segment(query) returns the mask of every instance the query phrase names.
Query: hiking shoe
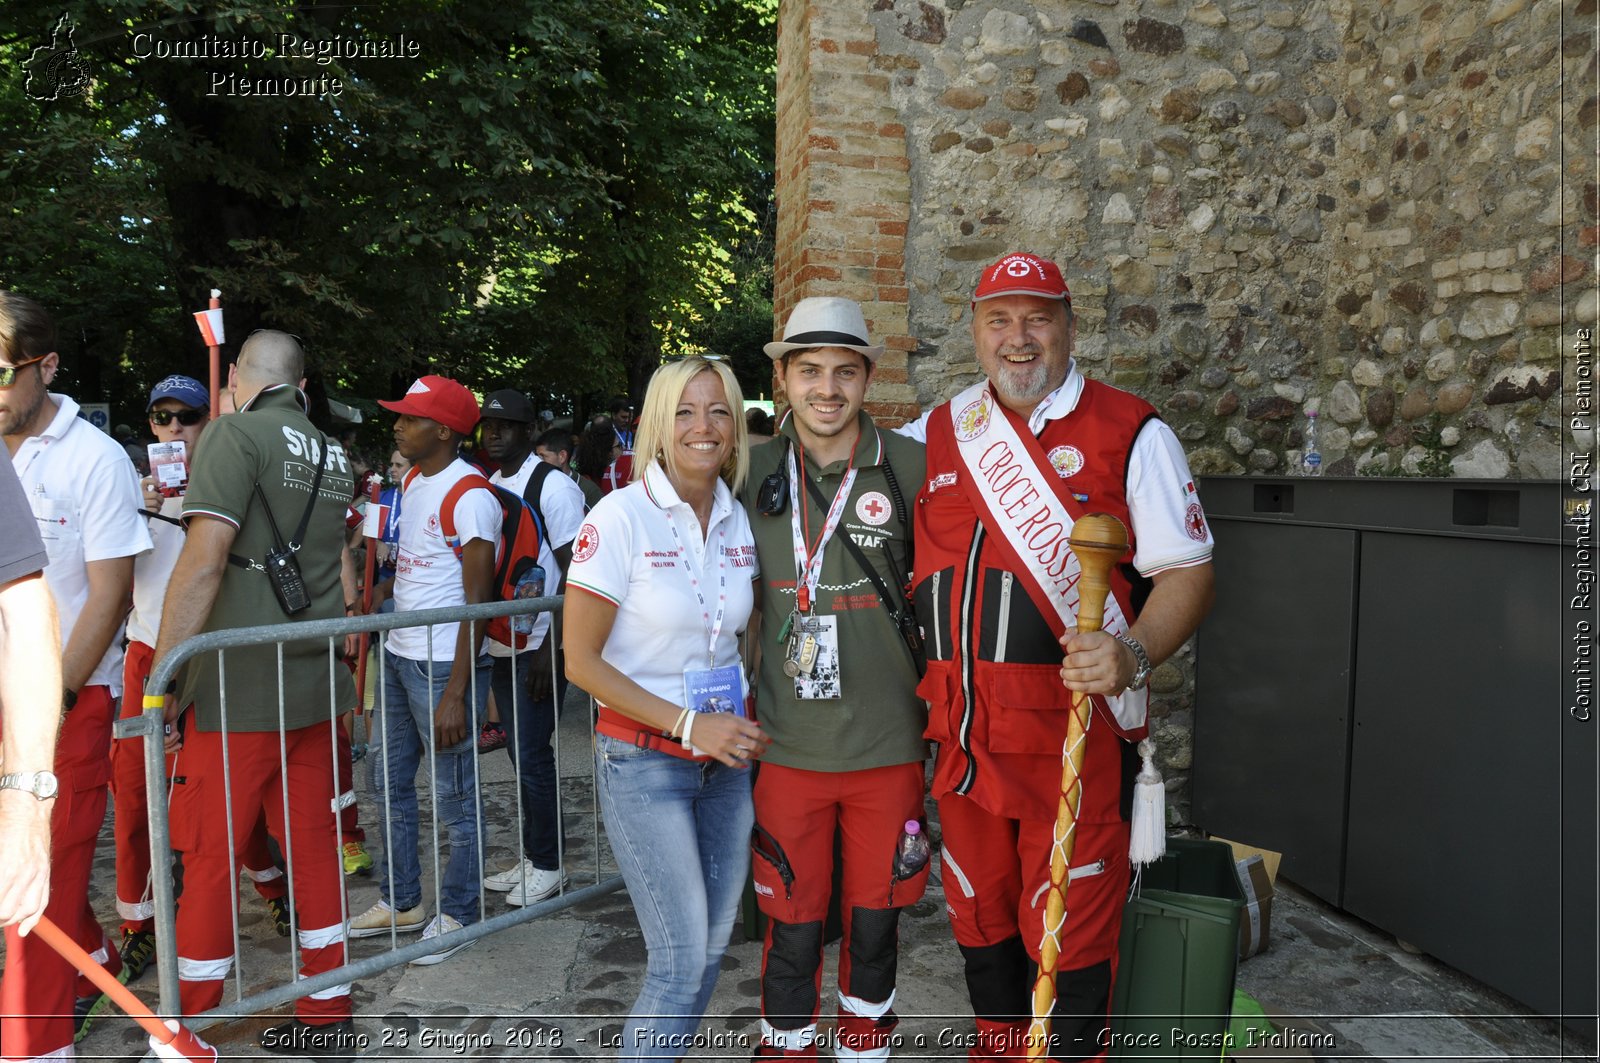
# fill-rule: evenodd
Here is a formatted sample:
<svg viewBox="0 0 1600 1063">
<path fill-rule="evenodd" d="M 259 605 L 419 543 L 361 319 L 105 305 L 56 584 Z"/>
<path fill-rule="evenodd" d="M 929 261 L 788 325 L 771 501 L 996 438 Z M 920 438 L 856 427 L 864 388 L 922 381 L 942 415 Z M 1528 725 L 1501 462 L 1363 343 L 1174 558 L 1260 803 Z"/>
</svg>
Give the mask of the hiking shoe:
<svg viewBox="0 0 1600 1063">
<path fill-rule="evenodd" d="M 477 741 L 477 753 L 484 754 L 502 748 L 506 745 L 507 737 L 504 728 L 498 725 L 486 725 L 480 732 Z"/>
<path fill-rule="evenodd" d="M 423 934 L 423 941 L 431 940 L 464 928 L 454 917 L 441 912 L 429 922 Z M 476 943 L 477 938 L 458 943 L 437 952 L 415 958 L 409 962 L 413 965 L 432 965 L 442 962 L 462 950 Z"/>
<path fill-rule="evenodd" d="M 352 1059 L 360 1047 L 360 1039 L 356 1033 L 351 1019 L 343 1019 L 330 1024 L 310 1025 L 297 1018 L 293 1018 L 286 1022 L 262 1031 L 259 1041 L 260 1047 L 272 1053 L 283 1055 L 309 1056 L 323 1061 L 340 1061 Z"/>
<path fill-rule="evenodd" d="M 428 920 L 421 904 L 407 910 L 397 911 L 387 902 L 381 899 L 365 912 L 350 919 L 346 932 L 351 939 L 387 935 L 392 930 L 401 933 L 408 933 L 423 929 Z"/>
<path fill-rule="evenodd" d="M 120 952 L 125 984 L 137 981 L 155 959 L 155 939 L 152 931 L 144 930 L 133 930 L 124 928 Z"/>
<path fill-rule="evenodd" d="M 80 1042 L 89 1031 L 96 1016 L 110 1010 L 111 1002 L 109 996 L 103 992 L 76 998 L 74 1005 L 74 1044 Z"/>
<path fill-rule="evenodd" d="M 531 873 L 509 891 L 506 897 L 507 904 L 514 906 L 524 906 L 533 904 L 555 895 L 559 892 L 566 879 L 560 870 L 533 869 Z"/>
<path fill-rule="evenodd" d="M 74 1043 L 79 1042 L 88 1032 L 95 1017 L 111 1009 L 111 998 L 105 993 L 93 993 L 84 997 L 77 997 L 74 1002 Z M 122 961 L 119 951 L 113 949 L 110 940 L 102 934 L 102 946 L 92 956 L 98 957 L 103 949 L 107 955 L 103 965 L 121 983 L 126 983 L 130 976 L 130 970 Z"/>
<path fill-rule="evenodd" d="M 281 937 L 288 937 L 292 929 L 289 905 L 286 897 L 276 897 L 265 899 L 273 920 L 276 932 Z"/>
<path fill-rule="evenodd" d="M 523 858 L 519 863 L 504 871 L 487 876 L 483 880 L 483 885 L 486 889 L 499 892 L 506 892 L 519 886 L 537 871 L 529 859 Z"/>
<path fill-rule="evenodd" d="M 351 840 L 345 842 L 342 847 L 343 872 L 347 876 L 358 874 L 369 874 L 375 862 L 359 840 Z"/>
</svg>

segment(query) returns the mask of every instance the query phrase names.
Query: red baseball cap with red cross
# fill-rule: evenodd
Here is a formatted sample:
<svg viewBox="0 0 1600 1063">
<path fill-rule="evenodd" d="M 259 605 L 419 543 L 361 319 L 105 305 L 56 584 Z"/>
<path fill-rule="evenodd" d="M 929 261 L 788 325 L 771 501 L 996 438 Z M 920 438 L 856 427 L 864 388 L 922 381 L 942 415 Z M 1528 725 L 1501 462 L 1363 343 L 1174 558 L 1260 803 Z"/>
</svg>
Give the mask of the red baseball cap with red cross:
<svg viewBox="0 0 1600 1063">
<path fill-rule="evenodd" d="M 972 299 L 973 303 L 1002 296 L 1023 295 L 1063 300 L 1070 306 L 1071 296 L 1061 271 L 1055 263 L 1026 252 L 1019 252 L 1006 255 L 985 269 L 981 276 Z"/>
<path fill-rule="evenodd" d="M 469 434 L 478 422 L 480 414 L 478 402 L 467 388 L 456 380 L 436 375 L 425 375 L 412 384 L 403 399 L 392 401 L 379 399 L 379 405 L 391 411 L 430 419 L 462 435 Z"/>
</svg>

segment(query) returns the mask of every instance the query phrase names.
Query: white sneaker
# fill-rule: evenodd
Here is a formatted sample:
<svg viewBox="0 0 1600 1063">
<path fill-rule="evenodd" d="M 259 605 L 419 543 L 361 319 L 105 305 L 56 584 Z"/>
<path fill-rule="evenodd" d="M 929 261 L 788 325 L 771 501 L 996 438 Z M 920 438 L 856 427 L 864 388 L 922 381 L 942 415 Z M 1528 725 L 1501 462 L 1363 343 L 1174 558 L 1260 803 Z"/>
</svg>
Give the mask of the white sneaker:
<svg viewBox="0 0 1600 1063">
<path fill-rule="evenodd" d="M 440 913 L 431 920 L 423 932 L 422 940 L 426 941 L 438 938 L 446 934 L 463 929 L 462 925 L 453 917 L 445 913 Z M 462 950 L 476 943 L 477 939 L 471 939 L 443 949 L 441 951 L 415 958 L 409 962 L 413 965 L 432 965 L 442 962 Z"/>
<path fill-rule="evenodd" d="M 522 884 L 525 880 L 538 873 L 529 859 L 523 858 L 520 863 L 507 870 L 485 877 L 482 883 L 485 889 L 501 892 L 509 891 Z"/>
<path fill-rule="evenodd" d="M 533 904 L 555 895 L 559 892 L 565 881 L 562 871 L 556 870 L 533 869 L 529 875 L 507 893 L 506 902 L 513 906 L 524 906 Z"/>
<path fill-rule="evenodd" d="M 407 910 L 397 912 L 388 902 L 380 899 L 365 912 L 350 919 L 347 929 L 348 938 L 359 938 L 388 935 L 392 929 L 400 933 L 414 932 L 424 927 L 426 920 L 426 912 L 421 904 Z"/>
</svg>

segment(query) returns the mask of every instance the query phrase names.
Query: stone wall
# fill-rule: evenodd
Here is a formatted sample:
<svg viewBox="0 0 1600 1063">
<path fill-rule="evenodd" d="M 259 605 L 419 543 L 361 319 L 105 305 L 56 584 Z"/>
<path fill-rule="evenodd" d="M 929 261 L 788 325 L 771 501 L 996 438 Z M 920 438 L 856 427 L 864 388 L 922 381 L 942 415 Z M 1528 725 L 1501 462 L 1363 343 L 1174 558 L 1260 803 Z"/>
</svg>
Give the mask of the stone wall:
<svg viewBox="0 0 1600 1063">
<path fill-rule="evenodd" d="M 874 395 L 890 413 L 939 402 L 976 378 L 967 302 L 978 268 L 1009 250 L 1034 250 L 1064 265 L 1078 315 L 1078 358 L 1085 371 L 1152 400 L 1185 443 L 1196 473 L 1284 473 L 1297 465 L 1306 410 L 1321 410 L 1323 459 L 1330 474 L 1561 478 L 1561 354 L 1575 327 L 1596 320 L 1595 0 L 1000 0 L 783 0 L 780 16 L 779 317 L 801 294 L 871 294 L 875 327 L 911 357 Z M 1183 818 L 1193 660 L 1187 651 L 1157 673 L 1154 712 L 1178 817 Z M 902 289 L 909 294 L 905 318 L 887 312 Z"/>
</svg>

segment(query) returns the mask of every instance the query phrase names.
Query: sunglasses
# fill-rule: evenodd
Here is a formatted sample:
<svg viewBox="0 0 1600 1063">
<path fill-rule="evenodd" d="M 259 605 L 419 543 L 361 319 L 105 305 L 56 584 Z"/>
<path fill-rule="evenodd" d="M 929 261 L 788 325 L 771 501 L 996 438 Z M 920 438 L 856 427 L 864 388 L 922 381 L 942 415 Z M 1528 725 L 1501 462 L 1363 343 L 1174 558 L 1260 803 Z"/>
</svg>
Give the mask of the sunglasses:
<svg viewBox="0 0 1600 1063">
<path fill-rule="evenodd" d="M 149 419 L 153 425 L 166 426 L 175 418 L 181 426 L 192 426 L 201 422 L 208 417 L 208 410 L 189 409 L 180 411 L 162 410 L 152 410 L 149 414 Z"/>
<path fill-rule="evenodd" d="M 40 362 L 50 356 L 48 355 L 38 356 L 10 366 L 0 367 L 0 390 L 12 387 L 20 370 Z"/>
</svg>

